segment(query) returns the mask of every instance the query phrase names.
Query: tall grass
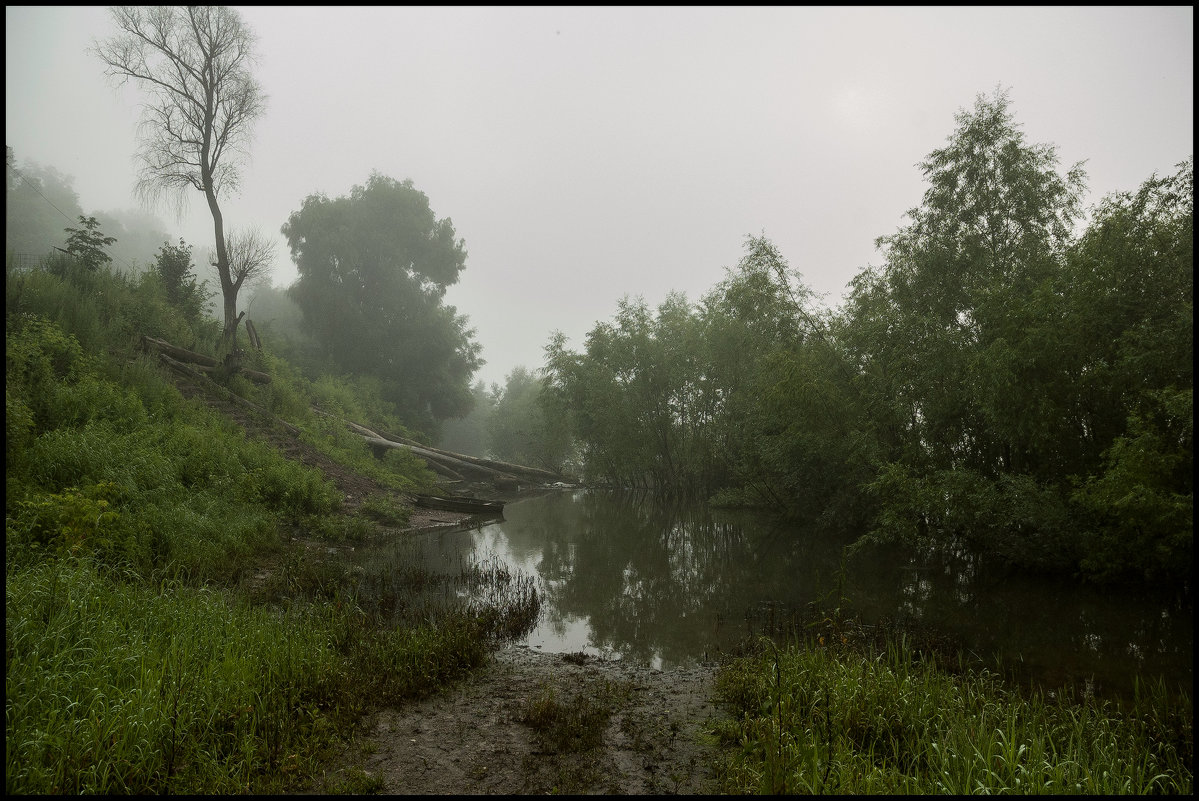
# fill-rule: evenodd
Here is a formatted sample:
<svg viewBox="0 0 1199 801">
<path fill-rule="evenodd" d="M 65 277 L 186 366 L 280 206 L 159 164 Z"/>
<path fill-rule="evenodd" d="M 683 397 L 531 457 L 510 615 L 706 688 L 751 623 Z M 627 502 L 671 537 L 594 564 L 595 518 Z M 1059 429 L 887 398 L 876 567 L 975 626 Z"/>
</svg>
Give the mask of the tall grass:
<svg viewBox="0 0 1199 801">
<path fill-rule="evenodd" d="M 719 776 L 727 793 L 1086 793 L 1192 793 L 1192 734 L 1190 698 L 1167 700 L 1163 686 L 1152 687 L 1127 708 L 1072 692 L 1022 692 L 1006 686 L 998 676 L 983 670 L 943 670 L 932 657 L 920 658 L 902 637 L 883 650 L 832 647 L 813 642 L 781 649 L 772 646 L 728 664 L 717 678 L 718 699 L 734 718 L 714 730 L 726 751 Z"/>
<path fill-rule="evenodd" d="M 156 281 L 74 270 L 68 265 L 58 271 L 6 272 L 6 790 L 10 793 L 204 793 L 273 792 L 305 786 L 317 774 L 323 749 L 352 730 L 364 709 L 432 692 L 481 662 L 498 618 L 494 610 L 450 608 L 416 618 L 386 620 L 365 613 L 352 583 L 315 581 L 320 592 L 308 592 L 303 580 L 283 582 L 283 592 L 258 605 L 239 593 L 246 575 L 279 553 L 297 527 L 355 537 L 377 523 L 339 516 L 340 496 L 319 472 L 283 457 L 196 401 L 185 401 L 156 364 L 135 349 L 142 333 L 212 354 L 219 324 L 211 320 L 193 323 L 166 302 Z M 283 379 L 254 400 L 295 418 L 328 453 L 365 466 L 396 487 L 420 486 L 429 473 L 400 455 L 378 464 L 327 423 L 314 424 L 307 385 L 283 363 L 273 364 Z M 374 520 L 403 524 L 405 510 L 380 499 L 367 507 Z M 281 576 L 320 575 L 294 560 L 297 569 Z M 375 399 L 358 400 L 358 408 L 376 408 Z"/>
<path fill-rule="evenodd" d="M 485 651 L 468 623 L 413 629 L 379 629 L 371 626 L 350 603 L 292 605 L 285 613 L 238 603 L 222 592 L 171 585 L 155 586 L 111 580 L 87 560 L 63 558 L 6 576 L 6 789 L 10 793 L 217 793 L 278 791 L 311 774 L 323 748 L 368 705 L 425 694 L 480 662 Z"/>
</svg>

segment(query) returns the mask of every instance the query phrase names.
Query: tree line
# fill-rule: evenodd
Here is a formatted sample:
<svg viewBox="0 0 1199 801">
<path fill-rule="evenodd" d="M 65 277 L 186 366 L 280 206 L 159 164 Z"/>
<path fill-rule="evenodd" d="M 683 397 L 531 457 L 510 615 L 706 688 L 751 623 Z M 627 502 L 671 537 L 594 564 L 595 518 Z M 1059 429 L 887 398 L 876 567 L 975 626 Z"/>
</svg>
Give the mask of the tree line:
<svg viewBox="0 0 1199 801">
<path fill-rule="evenodd" d="M 465 242 L 413 184 L 376 173 L 344 197 L 310 194 L 282 227 L 300 278 L 284 293 L 262 292 L 263 308 L 277 312 L 280 351 L 311 375 L 334 374 L 367 384 L 413 429 L 435 442 L 442 423 L 484 408 L 491 455 L 559 470 L 577 467 L 589 481 L 770 507 L 790 516 L 894 541 L 985 551 L 1016 563 L 1110 579 L 1127 576 L 1189 581 L 1193 537 L 1192 288 L 1193 158 L 1168 177 L 1153 176 L 1134 192 L 1115 193 L 1084 216 L 1082 165 L 1062 171 L 1053 146 L 1027 142 L 1002 91 L 961 112 L 948 142 L 919 164 L 928 189 L 903 228 L 878 240 L 884 263 L 859 273 L 843 306 L 826 310 L 766 236 L 748 237 L 742 261 L 697 302 L 675 293 L 653 309 L 642 298 L 622 300 L 612 320 L 597 323 L 576 352 L 559 333 L 550 338 L 541 377 L 520 369 L 489 393 L 469 384 L 483 359 L 468 320 L 443 300 L 466 266 Z M 146 197 L 201 191 L 213 216 L 226 348 L 235 349 L 239 289 L 270 261 L 259 240 L 225 231 L 219 200 L 237 185 L 239 158 L 266 100 L 251 73 L 253 36 L 232 9 L 120 9 L 113 14 L 119 33 L 95 48 L 112 78 L 136 81 L 148 91 L 141 182 Z M 200 308 L 188 245 L 167 243 L 155 261 L 161 277 Z M 66 244 L 94 262 L 111 243 L 94 218 L 81 218 Z M 19 191 L 9 153 L 9 200 Z"/>
<path fill-rule="evenodd" d="M 1083 224 L 1083 167 L 1060 170 L 1054 146 L 1027 143 L 1004 93 L 998 91 L 959 113 L 950 140 L 920 164 L 928 189 L 900 230 L 877 241 L 885 261 L 858 274 L 841 309 L 823 310 L 777 248 L 765 236 L 749 237 L 740 264 L 696 303 L 675 293 L 653 309 L 641 298 L 622 300 L 613 319 L 595 324 L 577 351 L 559 333 L 549 341 L 540 395 L 542 413 L 569 426 L 590 481 L 770 507 L 797 519 L 867 533 L 869 539 L 982 552 L 1028 567 L 1076 572 L 1091 578 L 1189 582 L 1193 539 L 1193 250 L 1193 158 L 1168 177 L 1151 176 L 1138 190 L 1106 197 Z"/>
</svg>

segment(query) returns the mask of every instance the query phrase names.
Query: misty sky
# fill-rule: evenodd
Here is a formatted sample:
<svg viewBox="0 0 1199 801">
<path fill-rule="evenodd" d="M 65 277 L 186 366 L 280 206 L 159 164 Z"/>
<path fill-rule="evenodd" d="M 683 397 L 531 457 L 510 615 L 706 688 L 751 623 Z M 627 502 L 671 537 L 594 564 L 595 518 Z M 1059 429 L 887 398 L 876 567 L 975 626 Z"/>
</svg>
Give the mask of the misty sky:
<svg viewBox="0 0 1199 801">
<path fill-rule="evenodd" d="M 622 295 L 641 295 L 655 307 L 673 289 L 696 301 L 738 262 L 746 235 L 765 233 L 828 305 L 839 305 L 848 283 L 867 264 L 880 262 L 873 241 L 896 230 L 924 192 L 917 162 L 947 140 L 957 111 L 1002 84 L 1030 142 L 1057 144 L 1063 168 L 1085 159 L 1092 203 L 1111 191 L 1134 190 L 1154 172 L 1164 175 L 1193 152 L 1193 8 L 1119 8 L 389 8 L 249 7 L 240 10 L 259 40 L 257 75 L 269 100 L 257 125 L 240 195 L 223 203 L 227 225 L 260 227 L 279 240 L 273 283 L 284 287 L 297 277 L 279 228 L 311 192 L 340 197 L 377 170 L 425 191 L 437 216 L 451 218 L 469 253 L 462 280 L 446 297 L 470 318 L 488 363 L 476 378 L 499 383 L 514 366 L 539 367 L 550 331 L 562 330 L 576 349 L 595 321 L 609 319 Z M 6 7 L 6 141 L 17 157 L 69 173 L 86 212 L 132 209 L 139 93 L 134 86 L 113 89 L 88 46 L 115 31 L 105 8 Z M 156 210 L 171 232 L 203 250 L 212 246 L 211 219 L 198 193 L 180 222 L 167 207 Z"/>
</svg>

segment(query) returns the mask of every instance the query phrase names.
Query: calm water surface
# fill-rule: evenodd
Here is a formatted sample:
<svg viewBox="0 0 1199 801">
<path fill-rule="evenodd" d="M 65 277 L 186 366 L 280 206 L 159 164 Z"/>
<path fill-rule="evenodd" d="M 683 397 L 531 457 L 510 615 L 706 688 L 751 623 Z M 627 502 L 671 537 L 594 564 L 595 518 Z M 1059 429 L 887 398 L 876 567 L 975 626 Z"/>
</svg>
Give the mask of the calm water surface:
<svg viewBox="0 0 1199 801">
<path fill-rule="evenodd" d="M 452 571 L 468 560 L 497 559 L 536 578 L 543 601 L 541 618 L 526 643 L 547 652 L 585 652 L 667 668 L 702 661 L 759 629 L 769 615 L 803 608 L 812 601 L 832 609 L 840 597 L 868 623 L 889 619 L 929 626 L 953 635 L 986 660 L 997 656 L 1025 676 L 1053 686 L 1069 681 L 1116 693 L 1128 693 L 1134 676 L 1159 676 L 1190 691 L 1193 672 L 1193 612 L 1178 599 L 1120 595 L 1038 578 L 986 571 L 971 560 L 924 559 L 892 550 L 868 549 L 844 560 L 844 541 L 814 537 L 802 529 L 775 526 L 752 514 L 711 512 L 701 505 L 661 506 L 627 495 L 567 490 L 508 504 L 503 519 L 470 531 L 422 535 L 416 543 L 426 569 Z"/>
</svg>

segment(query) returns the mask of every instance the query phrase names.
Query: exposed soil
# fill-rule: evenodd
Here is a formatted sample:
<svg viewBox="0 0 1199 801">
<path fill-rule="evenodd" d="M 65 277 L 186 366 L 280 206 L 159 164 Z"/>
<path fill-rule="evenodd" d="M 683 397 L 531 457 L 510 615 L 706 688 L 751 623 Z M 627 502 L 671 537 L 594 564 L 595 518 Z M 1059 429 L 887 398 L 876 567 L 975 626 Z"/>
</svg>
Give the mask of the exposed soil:
<svg viewBox="0 0 1199 801">
<path fill-rule="evenodd" d="M 575 655 L 546 655 L 523 646 L 508 645 L 495 652 L 489 664 L 458 685 L 433 698 L 378 712 L 365 723 L 363 738 L 345 756 L 346 766 L 326 776 L 326 789 L 346 788 L 350 777 L 378 792 L 397 794 L 704 794 L 712 792 L 710 770 L 716 747 L 703 741 L 705 723 L 719 713 L 710 701 L 714 666 L 667 672 Z M 523 723 L 532 702 L 545 697 L 547 690 L 564 703 L 585 693 L 609 694 L 614 684 L 622 694 L 597 746 L 574 752 L 562 751 L 538 738 L 533 726 Z"/>
<path fill-rule="evenodd" d="M 545 793 L 695 794 L 712 792 L 709 769 L 716 749 L 703 741 L 704 724 L 719 713 L 710 702 L 715 665 L 666 672 L 582 655 L 547 655 L 523 646 L 500 646 L 485 665 L 463 681 L 430 698 L 374 712 L 362 722 L 361 733 L 311 792 L 381 792 L 399 794 L 537 794 Z M 267 441 L 289 458 L 319 469 L 344 494 L 343 510 L 351 512 L 370 496 L 398 494 L 325 456 L 279 424 L 214 394 L 196 382 L 180 377 L 176 384 L 186 396 L 196 398 L 232 419 L 250 436 Z M 563 702 L 591 693 L 611 695 L 615 687 L 618 699 L 597 746 L 578 751 L 562 750 L 539 738 L 533 727 L 523 722 L 531 702 L 550 692 Z M 477 521 L 470 514 L 413 507 L 406 533 L 472 525 Z"/>
</svg>

